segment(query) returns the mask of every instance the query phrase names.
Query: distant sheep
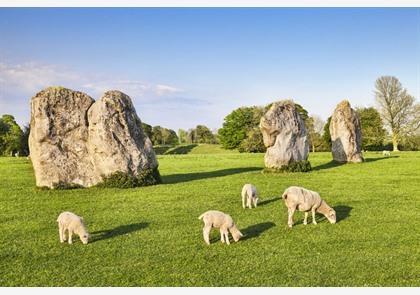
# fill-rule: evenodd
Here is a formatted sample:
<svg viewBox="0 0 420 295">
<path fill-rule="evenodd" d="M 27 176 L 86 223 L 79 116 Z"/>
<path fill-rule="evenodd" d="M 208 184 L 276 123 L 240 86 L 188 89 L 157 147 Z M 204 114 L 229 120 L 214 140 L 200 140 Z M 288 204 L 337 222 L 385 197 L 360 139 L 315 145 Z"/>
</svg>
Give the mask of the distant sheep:
<svg viewBox="0 0 420 295">
<path fill-rule="evenodd" d="M 258 201 L 259 199 L 257 193 L 256 187 L 254 185 L 250 184 L 245 184 L 242 189 L 242 194 L 241 192 L 242 198 L 242 205 L 244 209 L 247 207 L 250 209 L 252 209 L 252 203 L 256 209 Z"/>
<path fill-rule="evenodd" d="M 234 240 L 236 242 L 244 235 L 239 231 L 230 215 L 224 213 L 220 211 L 211 210 L 202 214 L 198 219 L 203 220 L 204 222 L 203 233 L 203 237 L 206 244 L 210 245 L 209 235 L 212 227 L 220 229 L 221 239 L 222 243 L 230 244 L 229 239 L 228 231 L 231 233 Z"/>
<path fill-rule="evenodd" d="M 390 151 L 386 150 L 385 150 L 382 152 L 383 156 L 388 156 L 388 158 L 391 154 Z"/>
<path fill-rule="evenodd" d="M 73 213 L 69 212 L 62 212 L 57 219 L 59 230 L 59 235 L 61 244 L 67 239 L 65 233 L 67 229 L 68 233 L 68 243 L 72 245 L 72 237 L 73 233 L 78 235 L 83 244 L 88 244 L 89 235 L 87 231 L 82 217 L 80 217 Z"/>
<path fill-rule="evenodd" d="M 288 209 L 288 226 L 291 227 L 293 226 L 293 215 L 296 209 L 305 212 L 304 224 L 306 225 L 307 223 L 308 212 L 311 211 L 313 224 L 317 224 L 315 217 L 316 212 L 323 214 L 332 224 L 336 223 L 336 214 L 335 210 L 328 205 L 320 196 L 317 192 L 311 191 L 301 187 L 292 186 L 287 188 L 283 194 L 282 197 Z"/>
</svg>

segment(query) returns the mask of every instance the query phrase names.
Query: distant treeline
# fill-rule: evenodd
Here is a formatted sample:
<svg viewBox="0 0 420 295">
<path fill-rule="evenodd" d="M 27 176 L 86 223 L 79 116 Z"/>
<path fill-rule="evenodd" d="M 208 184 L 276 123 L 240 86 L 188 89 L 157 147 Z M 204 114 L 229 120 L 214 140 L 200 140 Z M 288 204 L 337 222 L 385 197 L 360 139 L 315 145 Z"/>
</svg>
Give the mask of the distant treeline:
<svg viewBox="0 0 420 295">
<path fill-rule="evenodd" d="M 366 108 L 360 107 L 355 109 L 361 121 L 362 135 L 362 150 L 420 150 L 420 104 L 402 86 L 397 78 L 390 76 L 384 76 L 377 79 L 375 86 L 375 94 L 378 108 L 370 107 Z M 188 130 L 179 129 L 177 134 L 174 130 L 159 126 L 152 126 L 142 122 L 143 130 L 151 140 L 154 146 L 175 146 L 181 144 L 220 144 L 226 149 L 237 149 L 241 152 L 265 152 L 262 135 L 259 127 L 260 119 L 271 106 L 259 106 L 241 107 L 234 110 L 224 118 L 223 127 L 214 132 L 204 125 L 199 125 Z M 0 119 L 0 155 L 10 156 L 17 155 L 25 156 L 29 154 L 28 141 L 30 129 L 28 124 L 21 128 L 16 122 L 14 116 L 5 114 Z M 308 134 L 309 143 L 312 151 L 331 151 L 331 139 L 329 130 L 330 116 L 325 123 L 317 114 L 310 116 L 307 110 L 299 104 L 295 104 L 299 113 L 304 121 Z"/>
</svg>

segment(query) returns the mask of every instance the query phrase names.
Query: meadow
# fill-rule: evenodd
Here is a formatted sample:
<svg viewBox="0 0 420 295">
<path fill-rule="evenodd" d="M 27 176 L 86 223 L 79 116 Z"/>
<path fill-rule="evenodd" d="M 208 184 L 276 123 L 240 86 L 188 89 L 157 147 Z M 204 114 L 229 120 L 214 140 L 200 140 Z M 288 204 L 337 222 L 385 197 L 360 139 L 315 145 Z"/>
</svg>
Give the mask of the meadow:
<svg viewBox="0 0 420 295">
<path fill-rule="evenodd" d="M 314 170 L 308 173 L 262 174 L 264 154 L 218 153 L 211 153 L 211 148 L 203 147 L 200 153 L 158 156 L 163 183 L 156 186 L 127 189 L 96 188 L 65 190 L 41 190 L 36 188 L 31 162 L 25 158 L 0 158 L 0 286 L 420 286 L 420 214 L 420 152 L 400 152 L 384 158 L 380 153 L 369 152 L 365 154 L 366 163 L 339 165 L 332 162 L 330 153 L 311 153 L 309 159 Z M 291 184 L 317 191 L 337 212 L 338 224 L 330 224 L 322 215 L 317 215 L 318 225 L 302 225 L 303 213 L 295 213 L 295 226 L 291 229 L 287 228 L 287 209 L 279 196 Z M 231 215 L 245 237 L 229 246 L 221 243 L 219 232 L 214 229 L 211 234 L 212 245 L 205 245 L 202 236 L 203 223 L 197 217 L 209 209 L 221 210 Z M 71 211 L 83 217 L 91 234 L 91 243 L 83 246 L 77 237 L 73 245 L 60 244 L 56 219 L 61 211 Z M 255 183 L 260 194 L 260 205 L 255 209 L 242 209 L 240 193 L 244 183 Z"/>
</svg>

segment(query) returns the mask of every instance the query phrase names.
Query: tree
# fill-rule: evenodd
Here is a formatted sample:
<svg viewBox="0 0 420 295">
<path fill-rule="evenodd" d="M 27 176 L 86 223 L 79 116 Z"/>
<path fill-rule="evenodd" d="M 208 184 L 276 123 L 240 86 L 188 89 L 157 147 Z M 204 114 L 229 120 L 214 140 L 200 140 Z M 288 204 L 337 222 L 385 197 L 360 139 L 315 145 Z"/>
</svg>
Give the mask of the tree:
<svg viewBox="0 0 420 295">
<path fill-rule="evenodd" d="M 328 150 L 328 146 L 323 139 L 322 135 L 323 131 L 323 128 L 325 124 L 324 121 L 318 116 L 314 115 L 312 116 L 307 118 L 306 122 L 305 123 L 308 135 L 309 142 L 314 153 L 317 149 L 319 151 Z"/>
<path fill-rule="evenodd" d="M 379 107 L 379 111 L 386 127 L 388 127 L 392 135 L 393 150 L 398 152 L 398 144 L 405 135 L 415 132 L 420 127 L 418 109 L 418 102 L 416 105 L 414 97 L 409 94 L 396 77 L 390 76 L 382 76 L 376 80 L 375 87 L 375 94 L 377 103 Z"/>
<path fill-rule="evenodd" d="M 186 130 L 180 129 L 178 130 L 178 134 L 179 142 L 180 144 L 187 143 L 188 138 L 187 138 L 188 136 L 188 132 Z"/>
<path fill-rule="evenodd" d="M 173 145 L 177 145 L 179 141 L 178 137 L 175 131 L 171 129 L 163 128 L 162 129 L 162 134 L 163 144 Z"/>
<path fill-rule="evenodd" d="M 322 137 L 326 145 L 331 149 L 332 142 L 331 139 L 330 131 L 329 129 L 331 120 L 331 116 L 329 117 L 328 118 L 326 124 L 325 124 L 323 129 L 324 131 Z"/>
<path fill-rule="evenodd" d="M 195 134 L 196 138 L 195 139 L 196 143 L 206 143 L 210 144 L 215 143 L 215 139 L 213 134 L 208 127 L 207 127 L 203 125 L 197 125 L 195 129 Z"/>
<path fill-rule="evenodd" d="M 248 132 L 258 126 L 264 111 L 264 108 L 260 107 L 252 106 L 254 107 L 242 107 L 235 110 L 225 117 L 224 120 L 223 127 L 218 131 L 219 139 L 222 145 L 226 149 L 233 149 L 238 148 L 241 143 L 246 137 Z"/>
<path fill-rule="evenodd" d="M 362 149 L 375 150 L 379 150 L 383 149 L 383 145 L 385 138 L 386 134 L 386 130 L 383 128 L 383 124 L 379 112 L 375 108 L 371 107 L 367 108 L 356 108 L 356 111 L 360 119 L 361 124 L 362 138 Z"/>
<path fill-rule="evenodd" d="M 261 132 L 259 128 L 257 127 L 256 127 L 247 132 L 247 136 L 246 137 L 241 143 L 238 148 L 239 153 L 240 152 L 249 152 L 254 153 L 263 152 L 267 151 L 263 141 L 263 137 Z"/>
<path fill-rule="evenodd" d="M 1 135 L 0 143 L 1 145 L 1 153 L 4 155 L 12 155 L 21 150 L 21 144 L 22 130 L 16 122 L 14 117 L 10 115 L 3 115 L 0 120 L 2 123 L 0 123 L 2 131 L 0 131 Z"/>
<path fill-rule="evenodd" d="M 28 143 L 30 131 L 30 126 L 31 125 L 28 124 L 24 125 L 22 134 L 21 139 L 21 147 L 20 154 L 24 156 L 28 156 L 29 154 L 29 143 Z"/>
<path fill-rule="evenodd" d="M 152 138 L 151 138 L 153 145 L 157 145 L 162 144 L 163 141 L 162 128 L 161 126 L 154 126 L 152 129 Z"/>
<path fill-rule="evenodd" d="M 151 138 L 153 145 L 161 145 L 159 144 L 166 145 L 176 145 L 178 142 L 178 137 L 175 131 L 171 129 L 169 129 L 159 126 L 154 126 L 152 129 L 152 138 Z"/>
<path fill-rule="evenodd" d="M 142 122 L 141 125 L 142 128 L 144 132 L 149 138 L 151 140 L 152 140 L 152 136 L 153 134 L 152 130 L 152 126 L 146 123 Z"/>
</svg>

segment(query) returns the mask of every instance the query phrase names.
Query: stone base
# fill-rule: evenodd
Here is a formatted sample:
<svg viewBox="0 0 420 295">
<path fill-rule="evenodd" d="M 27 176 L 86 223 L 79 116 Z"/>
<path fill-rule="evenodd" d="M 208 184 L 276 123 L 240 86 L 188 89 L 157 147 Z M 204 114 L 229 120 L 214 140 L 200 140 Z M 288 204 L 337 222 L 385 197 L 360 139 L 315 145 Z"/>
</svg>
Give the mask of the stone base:
<svg viewBox="0 0 420 295">
<path fill-rule="evenodd" d="M 308 172 L 312 170 L 310 162 L 306 160 L 302 160 L 302 161 L 293 162 L 288 165 L 281 166 L 280 168 L 267 168 L 263 169 L 263 173 L 277 173 L 296 172 Z"/>
</svg>

